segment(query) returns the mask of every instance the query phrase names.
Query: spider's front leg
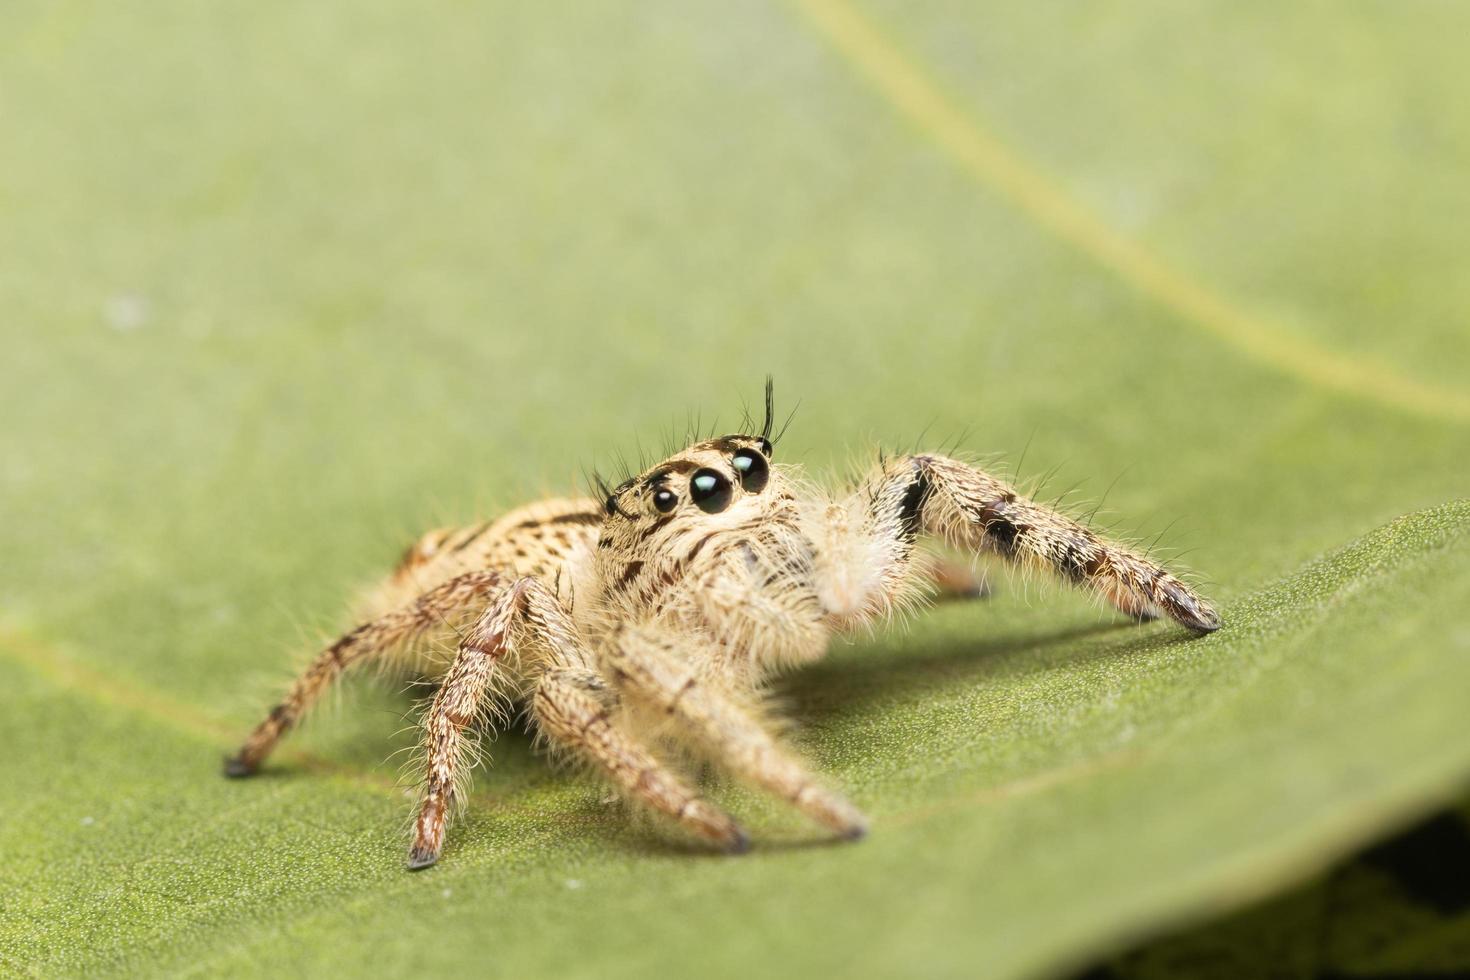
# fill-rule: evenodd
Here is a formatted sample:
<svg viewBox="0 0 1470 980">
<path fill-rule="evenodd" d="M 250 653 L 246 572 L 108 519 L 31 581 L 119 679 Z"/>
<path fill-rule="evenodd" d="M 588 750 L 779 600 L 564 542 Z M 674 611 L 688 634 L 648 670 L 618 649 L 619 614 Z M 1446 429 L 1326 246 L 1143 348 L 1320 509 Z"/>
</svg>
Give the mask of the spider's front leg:
<svg viewBox="0 0 1470 980">
<path fill-rule="evenodd" d="M 441 852 L 449 813 L 459 795 L 468 726 L 481 714 L 497 663 L 511 653 L 535 648 L 546 657 L 532 707 L 539 729 L 560 746 L 593 763 L 631 796 L 670 816 L 694 832 L 731 850 L 743 850 L 747 838 L 730 817 L 698 796 L 649 751 L 620 728 L 612 717 L 614 705 L 591 667 L 593 659 L 557 598 L 536 578 L 522 578 L 509 588 L 489 607 L 461 643 L 453 663 L 423 720 L 424 742 L 427 759 L 425 782 L 407 867 L 414 871 L 435 864 Z"/>
<path fill-rule="evenodd" d="M 1019 495 L 1011 486 L 967 464 L 941 455 L 902 456 L 888 461 L 864 488 L 870 499 L 870 516 L 880 534 L 894 539 L 910 551 L 919 532 L 931 533 L 958 547 L 993 552 L 1010 563 L 1047 571 L 1077 586 L 1093 591 L 1127 614 L 1148 619 L 1162 613 L 1198 633 L 1217 630 L 1221 620 L 1208 602 L 1182 581 L 1151 560 L 1103 538 L 1060 512 Z"/>
<path fill-rule="evenodd" d="M 705 800 L 618 724 L 614 716 L 617 697 L 594 671 L 577 668 L 553 668 L 542 677 L 532 706 L 540 730 L 566 749 L 598 765 L 622 792 L 679 822 L 686 829 L 734 854 L 748 850 L 749 838 L 727 813 Z"/>
<path fill-rule="evenodd" d="M 630 697 L 676 718 L 718 761 L 748 781 L 790 802 L 806 815 L 847 839 L 858 839 L 866 834 L 867 820 L 852 804 L 822 784 L 803 762 L 782 746 L 760 718 L 757 710 L 730 691 L 699 675 L 697 651 L 659 630 L 645 627 L 622 629 L 614 636 L 605 659 L 610 673 Z"/>
</svg>

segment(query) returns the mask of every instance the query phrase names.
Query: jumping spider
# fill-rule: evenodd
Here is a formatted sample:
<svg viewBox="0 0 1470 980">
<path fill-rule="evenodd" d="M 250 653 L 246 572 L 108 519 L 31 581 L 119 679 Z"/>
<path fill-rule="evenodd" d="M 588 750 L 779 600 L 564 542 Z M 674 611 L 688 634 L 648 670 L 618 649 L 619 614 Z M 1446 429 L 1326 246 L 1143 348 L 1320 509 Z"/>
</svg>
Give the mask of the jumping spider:
<svg viewBox="0 0 1470 980">
<path fill-rule="evenodd" d="M 802 481 L 794 467 L 773 466 L 770 383 L 760 435 L 736 434 L 695 443 L 606 493 L 606 499 L 547 499 L 475 527 L 431 532 L 413 545 L 376 596 L 367 619 L 321 652 L 224 767 L 228 776 L 248 776 L 332 684 L 354 667 L 391 662 L 443 678 L 422 722 L 426 765 L 408 868 L 425 868 L 439 859 L 451 805 L 464 795 L 474 724 L 506 693 L 523 699 L 540 737 L 600 771 L 625 794 L 729 852 L 746 851 L 750 840 L 731 816 L 701 796 L 663 754 L 675 739 L 696 745 L 721 766 L 781 798 L 842 838 L 861 838 L 866 818 L 775 736 L 759 708 L 763 682 L 776 671 L 818 659 L 833 637 L 905 608 L 930 589 L 973 589 L 974 580 L 925 560 L 915 545 L 926 534 L 953 547 L 1051 573 L 1142 619 L 1164 614 L 1198 633 L 1218 629 L 1219 618 L 1203 598 L 1169 572 L 969 465 L 936 453 L 887 457 L 847 495 L 833 496 Z M 433 654 L 458 640 L 453 662 Z"/>
</svg>

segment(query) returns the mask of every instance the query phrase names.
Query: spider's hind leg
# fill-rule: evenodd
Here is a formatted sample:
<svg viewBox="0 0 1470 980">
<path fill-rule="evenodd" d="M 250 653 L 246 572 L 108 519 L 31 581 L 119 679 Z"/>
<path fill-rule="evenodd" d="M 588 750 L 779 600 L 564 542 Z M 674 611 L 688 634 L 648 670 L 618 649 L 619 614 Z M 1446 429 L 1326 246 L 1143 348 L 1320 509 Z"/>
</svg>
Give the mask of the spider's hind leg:
<svg viewBox="0 0 1470 980">
<path fill-rule="evenodd" d="M 240 777 L 253 774 L 287 732 L 294 727 L 327 690 L 349 670 L 374 661 L 379 662 L 464 615 L 466 611 L 482 606 L 506 583 L 503 575 L 489 570 L 463 574 L 423 594 L 417 600 L 367 622 L 350 631 L 322 651 L 292 685 L 285 696 L 256 727 L 235 755 L 226 759 L 224 771 L 227 776 Z"/>
<path fill-rule="evenodd" d="M 463 759 L 472 746 L 472 738 L 465 730 L 484 713 L 490 686 L 498 661 L 510 650 L 512 629 L 524 612 L 527 591 L 536 585 L 535 580 L 523 579 L 501 592 L 462 640 L 452 664 L 422 720 L 426 764 L 422 793 L 408 865 L 412 871 L 433 865 L 439 857 L 452 806 L 462 794 Z"/>
<path fill-rule="evenodd" d="M 963 561 L 950 555 L 930 554 L 923 559 L 926 576 L 941 598 L 955 600 L 983 599 L 991 596 L 992 590 L 986 575 L 971 562 Z"/>
</svg>

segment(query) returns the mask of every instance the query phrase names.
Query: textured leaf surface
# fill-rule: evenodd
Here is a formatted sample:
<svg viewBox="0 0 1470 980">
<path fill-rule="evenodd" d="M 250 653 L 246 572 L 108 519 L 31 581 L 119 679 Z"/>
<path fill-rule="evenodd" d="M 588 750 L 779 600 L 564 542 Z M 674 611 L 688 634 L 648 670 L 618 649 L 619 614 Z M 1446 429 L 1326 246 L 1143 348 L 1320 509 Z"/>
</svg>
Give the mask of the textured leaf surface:
<svg viewBox="0 0 1470 980">
<path fill-rule="evenodd" d="M 1470 144 L 1460 6 L 1222 4 L 996 8 L 950 3 L 527 5 L 154 3 L 148 8 L 13 0 L 0 35 L 0 338 L 7 356 L 0 392 L 0 737 L 0 966 L 20 974 L 233 974 L 446 969 L 595 976 L 820 971 L 1006 976 L 1066 967 L 1135 937 L 1269 893 L 1455 793 L 1470 774 L 1470 503 L 1465 205 Z M 802 408 L 780 453 L 834 472 L 868 444 L 951 438 L 1057 475 L 1051 496 L 1084 477 L 1129 534 L 1185 550 L 1227 617 L 1223 631 L 1196 642 L 1165 626 L 1122 626 L 1072 594 L 1002 578 L 994 600 L 940 607 L 907 630 L 860 640 L 785 685 L 800 744 L 874 816 L 870 841 L 835 848 L 765 799 L 724 790 L 762 844 L 741 860 L 683 851 L 599 801 L 596 785 L 546 769 L 519 733 L 504 734 L 438 869 L 413 877 L 400 871 L 407 801 L 393 783 L 410 697 L 359 688 L 256 781 L 226 783 L 216 768 L 296 662 L 415 531 L 579 484 L 581 470 L 683 428 L 686 408 L 733 419 L 767 370 Z"/>
</svg>

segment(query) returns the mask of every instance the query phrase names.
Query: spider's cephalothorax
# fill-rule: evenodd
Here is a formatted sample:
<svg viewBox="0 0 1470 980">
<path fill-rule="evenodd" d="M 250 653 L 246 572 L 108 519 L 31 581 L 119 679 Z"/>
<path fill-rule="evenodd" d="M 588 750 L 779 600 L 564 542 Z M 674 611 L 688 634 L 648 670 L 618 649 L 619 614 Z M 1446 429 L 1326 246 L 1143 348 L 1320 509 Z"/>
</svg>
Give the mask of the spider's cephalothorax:
<svg viewBox="0 0 1470 980">
<path fill-rule="evenodd" d="M 762 683 L 774 670 L 821 656 L 831 637 L 904 607 L 934 588 L 968 595 L 980 591 L 966 567 L 924 558 L 914 549 L 922 536 L 1058 576 L 1142 620 L 1163 614 L 1200 633 L 1219 627 L 1208 603 L 1168 571 L 967 464 L 936 453 L 886 458 L 851 492 L 835 496 L 799 480 L 794 469 L 772 463 L 770 386 L 761 434 L 727 436 L 695 443 L 596 499 L 547 500 L 473 527 L 431 533 L 418 540 L 374 597 L 364 621 L 319 655 L 225 767 L 228 775 L 249 775 L 335 679 L 372 661 L 413 667 L 442 681 L 423 719 L 426 766 L 408 866 L 422 868 L 437 861 L 476 723 L 505 691 L 528 702 L 534 725 L 546 741 L 598 768 L 628 796 L 732 852 L 746 849 L 749 840 L 731 817 L 701 796 L 672 761 L 671 742 L 693 746 L 746 781 L 780 796 L 838 835 L 857 839 L 867 829 L 862 815 L 783 744 L 759 709 Z M 452 660 L 435 657 L 447 641 L 457 647 Z"/>
</svg>

